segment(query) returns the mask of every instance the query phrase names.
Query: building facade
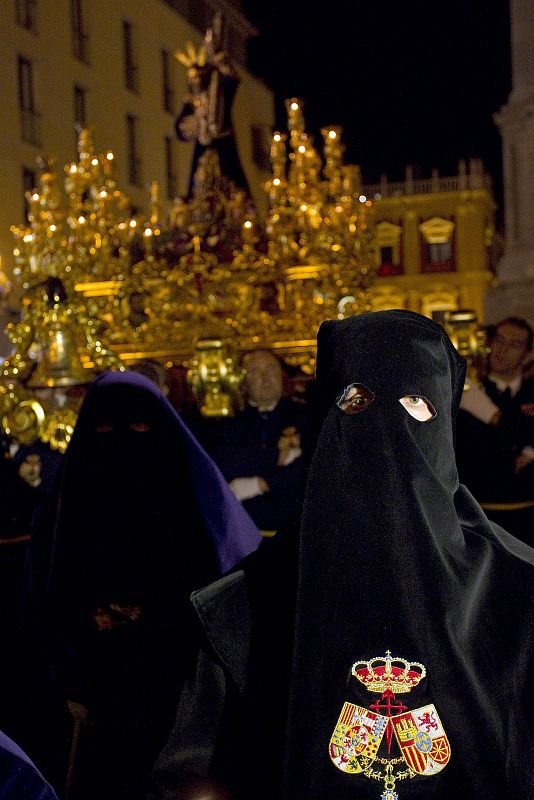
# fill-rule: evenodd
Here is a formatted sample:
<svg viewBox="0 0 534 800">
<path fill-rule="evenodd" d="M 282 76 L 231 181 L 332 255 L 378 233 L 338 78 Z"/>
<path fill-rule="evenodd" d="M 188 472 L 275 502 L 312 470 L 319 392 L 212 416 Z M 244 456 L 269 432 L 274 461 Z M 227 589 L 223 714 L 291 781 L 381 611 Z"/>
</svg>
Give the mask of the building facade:
<svg viewBox="0 0 534 800">
<path fill-rule="evenodd" d="M 376 201 L 376 224 L 375 231 L 378 277 L 371 288 L 372 309 L 404 308 L 424 314 L 440 321 L 445 310 L 472 309 L 481 323 L 485 322 L 485 294 L 494 277 L 490 262 L 490 251 L 494 230 L 495 203 L 491 187 L 491 181 L 479 159 L 472 159 L 467 168 L 464 162 L 460 162 L 458 176 L 440 177 L 435 170 L 431 178 L 414 180 L 411 168 L 407 168 L 405 182 L 388 183 L 384 178 L 381 183 L 364 187 L 364 195 Z"/>
<path fill-rule="evenodd" d="M 130 0 L 6 0 L 0 4 L 0 29 L 3 33 L 0 53 L 0 186 L 2 197 L 0 208 L 0 267 L 9 275 L 11 271 L 13 242 L 9 227 L 25 220 L 26 195 L 35 185 L 39 158 L 54 158 L 59 167 L 75 159 L 78 128 L 88 126 L 93 129 L 96 150 L 115 152 L 119 183 L 127 193 L 134 208 L 146 210 L 151 182 L 158 181 L 163 202 L 187 191 L 194 146 L 177 141 L 174 124 L 187 89 L 186 70 L 174 56 L 189 40 L 198 48 L 216 11 L 222 12 L 226 28 L 223 46 L 239 73 L 240 82 L 233 105 L 233 121 L 241 161 L 256 204 L 266 204 L 262 185 L 269 173 L 269 146 L 274 117 L 273 93 L 245 68 L 246 39 L 257 33 L 233 2 L 222 0 Z"/>
</svg>

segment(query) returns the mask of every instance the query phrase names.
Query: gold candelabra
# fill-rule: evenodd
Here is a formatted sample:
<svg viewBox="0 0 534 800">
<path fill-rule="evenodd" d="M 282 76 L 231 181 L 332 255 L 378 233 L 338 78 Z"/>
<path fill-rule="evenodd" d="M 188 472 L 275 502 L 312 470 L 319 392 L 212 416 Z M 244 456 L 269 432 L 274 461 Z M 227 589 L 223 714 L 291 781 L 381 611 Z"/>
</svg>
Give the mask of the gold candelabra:
<svg viewBox="0 0 534 800">
<path fill-rule="evenodd" d="M 341 318 L 370 308 L 367 290 L 375 275 L 373 247 L 373 202 L 361 196 L 359 167 L 343 163 L 342 131 L 337 126 L 323 129 L 323 159 L 305 128 L 301 101 L 287 100 L 288 134 L 275 132 L 271 147 L 272 175 L 265 185 L 270 209 L 262 221 L 244 192 L 224 180 L 215 148 L 207 148 L 198 162 L 191 199 L 176 198 L 167 214 L 163 211 L 157 183 L 152 184 L 148 211 L 144 217 L 132 215 L 128 199 L 117 186 L 113 153 L 96 154 L 89 129 L 79 134 L 79 160 L 65 167 L 62 189 L 53 161 L 42 161 L 38 187 L 28 195 L 28 224 L 13 227 L 16 265 L 14 275 L 22 294 L 20 320 L 7 329 L 15 350 L 3 364 L 0 385 L 0 413 L 4 430 L 19 440 L 45 439 L 61 451 L 66 448 L 77 410 L 68 400 L 69 387 L 89 382 L 97 372 L 144 358 L 183 364 L 204 414 L 230 414 L 238 403 L 241 374 L 231 355 L 262 347 L 281 352 L 289 363 L 313 374 L 316 330 L 325 318 Z"/>
<path fill-rule="evenodd" d="M 95 155 L 90 131 L 84 129 L 79 136 L 79 162 L 65 166 L 64 193 L 60 189 L 54 161 L 44 159 L 40 160 L 41 173 L 38 187 L 28 194 L 28 220 L 25 226 L 13 226 L 15 265 L 14 276 L 22 293 L 20 320 L 8 324 L 7 333 L 14 347 L 13 352 L 0 369 L 0 420 L 5 433 L 24 444 L 39 438 L 63 453 L 66 449 L 76 420 L 80 394 L 72 389 L 90 382 L 98 371 L 109 368 L 123 368 L 119 358 L 105 344 L 105 318 L 100 316 L 96 307 L 76 291 L 77 284 L 88 279 L 104 282 L 106 286 L 123 280 L 129 268 L 129 247 L 137 221 L 129 215 L 127 198 L 118 190 L 113 169 L 113 154 Z"/>
</svg>

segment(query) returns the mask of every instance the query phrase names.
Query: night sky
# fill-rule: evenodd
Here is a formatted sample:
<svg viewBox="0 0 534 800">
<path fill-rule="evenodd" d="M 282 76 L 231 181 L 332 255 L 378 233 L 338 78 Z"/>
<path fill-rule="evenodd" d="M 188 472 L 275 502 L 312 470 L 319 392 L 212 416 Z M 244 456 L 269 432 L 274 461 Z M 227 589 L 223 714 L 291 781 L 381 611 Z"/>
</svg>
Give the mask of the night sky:
<svg viewBox="0 0 534 800">
<path fill-rule="evenodd" d="M 510 32 L 508 0 L 452 0 L 445 4 L 411 1 L 376 0 L 322 3 L 324 11 L 311 12 L 311 4 L 293 0 L 242 0 L 243 11 L 261 33 L 249 42 L 249 67 L 273 89 L 276 99 L 277 128 L 287 130 L 284 100 L 292 95 L 303 99 L 308 132 L 318 135 L 315 141 L 320 144 L 319 127 L 331 124 L 343 125 L 346 163 L 360 163 L 365 182 L 376 182 L 384 171 L 390 180 L 403 180 L 405 164 L 414 164 L 415 177 L 428 177 L 435 166 L 442 175 L 456 175 L 459 158 L 481 157 L 493 179 L 497 203 L 502 206 L 501 138 L 491 115 L 506 103 L 511 87 L 510 62 Z"/>
</svg>

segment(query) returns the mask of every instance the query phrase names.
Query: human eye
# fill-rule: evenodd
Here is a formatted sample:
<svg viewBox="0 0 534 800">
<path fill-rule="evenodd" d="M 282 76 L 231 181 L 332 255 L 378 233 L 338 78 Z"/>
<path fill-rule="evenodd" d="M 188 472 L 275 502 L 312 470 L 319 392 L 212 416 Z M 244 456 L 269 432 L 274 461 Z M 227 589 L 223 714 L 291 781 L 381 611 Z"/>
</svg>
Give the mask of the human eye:
<svg viewBox="0 0 534 800">
<path fill-rule="evenodd" d="M 435 417 L 437 413 L 431 403 L 424 397 L 416 395 L 406 395 L 398 400 L 411 416 L 417 420 L 423 422 L 429 421 Z"/>
<path fill-rule="evenodd" d="M 362 384 L 350 384 L 343 392 L 336 402 L 339 408 L 347 414 L 355 414 L 367 409 L 374 399 L 374 393 Z"/>
<path fill-rule="evenodd" d="M 142 421 L 134 421 L 129 424 L 130 429 L 136 433 L 145 433 L 151 431 L 151 426 L 149 423 Z"/>
<path fill-rule="evenodd" d="M 95 426 L 95 432 L 101 434 L 106 434 L 112 432 L 114 429 L 114 425 L 110 423 L 97 423 Z"/>
</svg>

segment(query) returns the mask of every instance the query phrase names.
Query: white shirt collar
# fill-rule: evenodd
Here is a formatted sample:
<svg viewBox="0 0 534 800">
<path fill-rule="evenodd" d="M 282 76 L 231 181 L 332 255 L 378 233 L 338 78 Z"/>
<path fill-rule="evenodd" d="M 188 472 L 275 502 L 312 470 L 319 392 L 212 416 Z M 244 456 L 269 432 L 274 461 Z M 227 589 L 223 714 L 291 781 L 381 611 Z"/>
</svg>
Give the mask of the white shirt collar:
<svg viewBox="0 0 534 800">
<path fill-rule="evenodd" d="M 506 382 L 503 379 L 492 374 L 488 376 L 492 382 L 496 384 L 498 390 L 501 392 L 508 388 L 510 389 L 510 393 L 513 398 L 516 395 L 521 387 L 522 381 L 522 376 L 518 376 L 510 381 Z"/>
<path fill-rule="evenodd" d="M 257 409 L 259 413 L 269 412 L 275 409 L 279 401 L 276 401 L 268 406 L 260 406 L 254 402 L 249 399 L 247 402 L 251 406 Z"/>
</svg>

